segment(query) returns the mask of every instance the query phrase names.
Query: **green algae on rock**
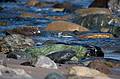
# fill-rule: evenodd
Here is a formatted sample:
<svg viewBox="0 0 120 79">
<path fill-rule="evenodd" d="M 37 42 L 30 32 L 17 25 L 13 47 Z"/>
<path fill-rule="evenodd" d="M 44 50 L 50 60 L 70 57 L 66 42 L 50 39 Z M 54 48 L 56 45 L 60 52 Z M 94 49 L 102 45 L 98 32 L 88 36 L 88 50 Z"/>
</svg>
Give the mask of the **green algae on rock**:
<svg viewBox="0 0 120 79">
<path fill-rule="evenodd" d="M 87 50 L 85 47 L 79 46 L 73 46 L 67 45 L 57 44 L 54 44 L 50 45 L 44 45 L 44 46 L 40 48 L 36 48 L 26 49 L 26 52 L 32 54 L 32 56 L 37 57 L 39 55 L 46 55 L 56 52 L 67 50 L 72 50 L 76 52 L 76 56 L 78 59 L 84 57 L 85 53 Z"/>
</svg>

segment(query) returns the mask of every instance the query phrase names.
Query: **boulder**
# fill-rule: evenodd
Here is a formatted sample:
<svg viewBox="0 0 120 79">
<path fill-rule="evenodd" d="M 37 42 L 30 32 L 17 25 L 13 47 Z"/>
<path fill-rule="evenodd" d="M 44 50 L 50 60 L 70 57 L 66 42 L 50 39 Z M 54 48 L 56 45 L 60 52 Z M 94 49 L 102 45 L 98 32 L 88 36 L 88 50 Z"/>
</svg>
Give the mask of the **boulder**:
<svg viewBox="0 0 120 79">
<path fill-rule="evenodd" d="M 16 69 L 7 67 L 0 65 L 0 78 L 3 79 L 33 79 L 31 76 L 22 69 Z"/>
<path fill-rule="evenodd" d="M 75 31 L 76 30 L 81 32 L 90 31 L 86 28 L 81 26 L 70 22 L 62 21 L 58 21 L 48 24 L 48 27 L 44 29 L 47 31 Z"/>
<path fill-rule="evenodd" d="M 96 70 L 88 68 L 88 67 L 77 66 L 73 66 L 73 67 L 69 69 L 69 74 L 71 75 L 75 75 L 85 77 L 93 77 L 94 78 L 99 77 L 103 77 L 103 79 L 105 79 L 109 78 L 107 75 Z"/>
<path fill-rule="evenodd" d="M 44 56 L 40 56 L 38 57 L 36 62 L 33 62 L 33 64 L 35 67 L 39 67 L 52 69 L 57 69 L 58 68 L 55 62 L 50 59 L 50 58 Z"/>
</svg>

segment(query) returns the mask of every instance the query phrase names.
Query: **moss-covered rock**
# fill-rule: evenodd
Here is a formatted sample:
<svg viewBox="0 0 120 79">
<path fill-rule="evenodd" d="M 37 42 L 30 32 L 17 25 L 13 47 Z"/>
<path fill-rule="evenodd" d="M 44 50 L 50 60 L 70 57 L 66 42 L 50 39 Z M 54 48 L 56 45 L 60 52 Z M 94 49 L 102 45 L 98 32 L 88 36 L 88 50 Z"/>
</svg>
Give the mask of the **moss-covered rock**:
<svg viewBox="0 0 120 79">
<path fill-rule="evenodd" d="M 26 52 L 32 54 L 33 57 L 37 57 L 39 55 L 46 55 L 56 52 L 67 50 L 72 50 L 76 52 L 76 56 L 78 59 L 84 57 L 85 53 L 87 49 L 85 47 L 79 46 L 73 46 L 67 45 L 57 44 L 54 44 L 50 45 L 44 45 L 43 47 L 39 48 L 35 48 L 27 49 Z"/>
</svg>

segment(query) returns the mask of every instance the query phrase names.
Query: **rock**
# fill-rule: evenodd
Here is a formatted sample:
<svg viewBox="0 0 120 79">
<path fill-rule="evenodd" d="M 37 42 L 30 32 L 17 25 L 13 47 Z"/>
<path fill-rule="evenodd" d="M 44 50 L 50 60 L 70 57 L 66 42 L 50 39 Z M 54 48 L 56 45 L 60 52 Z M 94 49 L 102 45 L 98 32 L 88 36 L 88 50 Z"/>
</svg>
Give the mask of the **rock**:
<svg viewBox="0 0 120 79">
<path fill-rule="evenodd" d="M 37 0 L 29 0 L 26 4 L 29 6 L 33 6 L 38 3 L 40 2 Z"/>
<path fill-rule="evenodd" d="M 19 16 L 17 17 L 24 18 L 41 18 L 41 16 L 37 14 L 33 13 L 24 12 Z"/>
<path fill-rule="evenodd" d="M 120 27 L 113 27 L 111 32 L 113 32 L 111 33 L 115 36 L 113 37 L 119 38 L 120 36 Z"/>
<path fill-rule="evenodd" d="M 62 21 L 58 21 L 48 24 L 48 27 L 44 29 L 47 31 L 75 31 L 76 30 L 81 32 L 90 31 L 84 27 L 78 25 L 70 22 Z"/>
<path fill-rule="evenodd" d="M 27 48 L 30 48 L 34 46 L 34 42 L 31 38 L 23 36 L 24 35 L 15 34 L 11 34 L 13 35 L 9 35 L 4 38 L 1 43 L 1 47 L 0 45 L 1 49 L 1 52 L 5 52 L 3 51 L 6 50 L 9 52 L 22 51 L 23 51 Z M 6 51 L 5 53 L 7 53 Z"/>
<path fill-rule="evenodd" d="M 26 49 L 26 54 L 27 52 L 32 54 L 32 55 L 36 57 L 40 55 L 49 55 L 55 52 L 57 52 L 67 50 L 72 50 L 76 52 L 76 55 L 75 56 L 79 59 L 84 57 L 85 53 L 87 50 L 85 47 L 81 46 L 74 46 L 70 45 L 56 44 L 53 44 L 49 45 L 45 45 L 39 48 L 36 48 Z M 68 56 L 67 54 L 62 54 L 58 57 Z M 70 58 L 72 56 L 71 54 Z M 56 55 L 56 54 L 55 53 L 55 55 Z M 73 55 L 74 55 L 74 54 L 73 53 Z M 69 58 L 70 57 L 68 57 L 68 58 Z"/>
<path fill-rule="evenodd" d="M 46 76 L 45 79 L 66 79 L 65 76 L 59 73 L 54 73 L 56 72 L 52 73 L 51 73 Z"/>
<path fill-rule="evenodd" d="M 120 1 L 118 0 L 109 0 L 109 1 L 108 5 L 110 10 L 111 10 L 115 13 L 119 15 L 120 15 L 119 13 L 120 7 Z"/>
<path fill-rule="evenodd" d="M 5 31 L 5 33 L 9 35 L 12 34 L 19 34 L 27 36 L 30 36 L 40 34 L 40 28 L 38 27 L 19 27 L 21 28 L 16 28 L 14 29 Z"/>
<path fill-rule="evenodd" d="M 3 23 L 1 20 L 0 25 L 1 26 L 7 26 L 8 24 L 8 23 L 3 21 Z"/>
<path fill-rule="evenodd" d="M 108 78 L 108 76 L 103 73 L 100 72 L 96 70 L 88 68 L 89 67 L 84 67 L 80 66 L 82 67 L 78 66 L 76 66 L 72 67 L 69 71 L 70 76 L 71 75 L 75 75 L 85 77 L 93 77 L 93 78 L 97 77 L 101 77 Z"/>
<path fill-rule="evenodd" d="M 24 52 L 18 52 L 20 51 L 16 52 L 12 52 L 8 53 L 6 57 L 9 58 L 20 60 L 30 60 L 31 59 L 32 61 L 32 56 L 31 55 Z"/>
<path fill-rule="evenodd" d="M 72 50 L 68 50 L 58 51 L 51 54 L 48 54 L 47 57 L 48 57 L 54 61 L 54 62 L 63 64 L 64 63 L 67 61 L 68 61 L 75 56 L 76 56 L 76 52 L 71 49 Z"/>
<path fill-rule="evenodd" d="M 93 3 L 88 7 L 95 7 L 104 8 L 108 8 L 108 4 L 109 0 L 97 0 L 93 1 Z"/>
<path fill-rule="evenodd" d="M 43 8 L 48 6 L 49 4 L 45 2 L 39 2 L 34 5 L 36 7 Z"/>
<path fill-rule="evenodd" d="M 91 60 L 87 66 L 94 69 L 98 70 L 106 74 L 111 74 L 111 69 L 115 68 L 119 68 L 120 66 L 120 61 L 118 60 L 111 59 L 107 58 L 109 59 L 105 58 L 96 58 L 93 60 Z"/>
<path fill-rule="evenodd" d="M 76 23 L 94 32 L 109 32 L 111 28 L 110 27 L 109 23 L 110 21 L 113 17 L 111 15 L 103 14 L 90 14 L 92 15 L 83 16 L 79 15 L 81 16 L 76 16 L 75 20 L 73 21 Z"/>
<path fill-rule="evenodd" d="M 74 12 L 77 14 L 82 15 L 80 16 L 85 16 L 93 14 L 107 14 L 107 15 L 111 14 L 110 10 L 105 8 L 88 8 L 86 9 L 78 9 Z"/>
<path fill-rule="evenodd" d="M 52 69 L 57 69 L 58 68 L 55 62 L 50 59 L 50 58 L 43 56 L 39 56 L 35 64 L 33 64 L 35 67 L 39 67 Z"/>
<path fill-rule="evenodd" d="M 87 49 L 85 57 L 104 57 L 104 53 L 100 47 L 88 45 L 89 46 L 85 46 Z"/>
<path fill-rule="evenodd" d="M 95 33 L 91 34 L 87 34 L 78 36 L 82 39 L 90 39 L 103 38 L 113 38 L 114 36 L 110 33 Z"/>
<path fill-rule="evenodd" d="M 34 79 L 22 69 L 16 69 L 7 67 L 0 65 L 0 78 L 5 79 Z"/>
</svg>

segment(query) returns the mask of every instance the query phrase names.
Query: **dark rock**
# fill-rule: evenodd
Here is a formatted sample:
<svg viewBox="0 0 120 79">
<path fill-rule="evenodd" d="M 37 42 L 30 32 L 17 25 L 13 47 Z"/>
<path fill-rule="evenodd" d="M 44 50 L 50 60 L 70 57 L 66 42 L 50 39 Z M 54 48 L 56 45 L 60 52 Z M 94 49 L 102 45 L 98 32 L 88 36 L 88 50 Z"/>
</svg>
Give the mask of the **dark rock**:
<svg viewBox="0 0 120 79">
<path fill-rule="evenodd" d="M 18 2 L 15 0 L 0 0 L 0 2 Z"/>
<path fill-rule="evenodd" d="M 47 55 L 47 57 L 48 57 L 57 63 L 65 63 L 65 62 L 70 60 L 70 59 L 76 55 L 76 52 L 72 50 L 63 50 L 65 51 L 61 51 L 55 52 L 51 54 Z"/>
<path fill-rule="evenodd" d="M 27 36 L 35 35 L 40 34 L 40 28 L 36 27 L 31 27 L 27 26 L 29 27 L 23 27 L 17 28 L 10 30 L 5 31 L 5 33 L 10 35 L 11 34 L 19 34 Z"/>
<path fill-rule="evenodd" d="M 87 49 L 87 53 L 86 51 L 85 57 L 104 57 L 104 53 L 100 47 L 94 46 L 85 46 Z"/>
<path fill-rule="evenodd" d="M 65 76 L 59 73 L 54 73 L 56 72 L 52 73 L 51 73 L 46 76 L 45 79 L 66 79 Z"/>
</svg>

